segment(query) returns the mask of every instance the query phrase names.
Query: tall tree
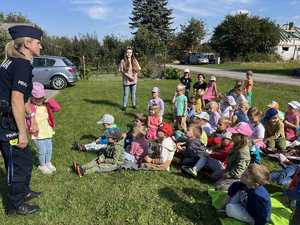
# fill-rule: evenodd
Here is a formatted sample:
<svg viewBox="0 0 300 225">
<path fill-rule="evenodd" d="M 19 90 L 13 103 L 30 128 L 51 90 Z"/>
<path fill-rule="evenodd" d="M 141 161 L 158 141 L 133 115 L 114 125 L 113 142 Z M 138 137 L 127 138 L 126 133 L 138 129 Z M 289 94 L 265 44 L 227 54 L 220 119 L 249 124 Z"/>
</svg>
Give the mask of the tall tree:
<svg viewBox="0 0 300 225">
<path fill-rule="evenodd" d="M 202 41 L 206 33 L 204 23 L 202 20 L 194 19 L 196 18 L 191 18 L 186 25 L 181 25 L 181 30 L 178 35 L 177 38 L 178 44 L 181 49 L 184 50 L 194 51 L 199 50 Z"/>
<path fill-rule="evenodd" d="M 247 14 L 240 14 L 232 16 L 226 16 L 223 22 L 215 28 L 214 33 L 211 39 L 211 44 L 213 48 L 221 54 L 221 56 L 233 59 L 237 57 L 244 57 L 249 54 L 258 53 L 271 53 L 274 47 L 279 43 L 280 39 L 280 28 L 272 21 L 268 18 L 263 18 L 255 16 L 250 16 Z"/>
<path fill-rule="evenodd" d="M 131 22 L 129 22 L 130 28 L 133 29 L 137 28 L 141 26 L 141 22 L 144 11 L 143 5 L 144 7 L 145 3 L 145 0 L 133 0 L 132 3 L 132 16 L 130 18 Z"/>
<path fill-rule="evenodd" d="M 159 36 L 162 41 L 167 41 L 170 35 L 174 31 L 171 27 L 173 18 L 172 16 L 172 10 L 168 8 L 168 0 L 133 0 L 133 5 L 131 21 L 129 24 L 132 29 L 135 29 L 135 33 L 142 27 L 152 33 Z"/>
</svg>

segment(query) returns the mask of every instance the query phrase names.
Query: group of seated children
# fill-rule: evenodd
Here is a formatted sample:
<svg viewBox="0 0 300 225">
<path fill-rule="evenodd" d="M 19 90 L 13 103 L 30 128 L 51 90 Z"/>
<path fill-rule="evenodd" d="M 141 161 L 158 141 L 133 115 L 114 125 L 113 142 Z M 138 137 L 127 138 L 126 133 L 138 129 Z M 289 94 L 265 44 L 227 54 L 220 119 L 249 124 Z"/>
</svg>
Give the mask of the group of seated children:
<svg viewBox="0 0 300 225">
<path fill-rule="evenodd" d="M 279 109 L 279 104 L 273 100 L 264 114 L 257 108 L 252 106 L 252 91 L 253 85 L 252 72 L 248 71 L 246 75 L 246 81 L 237 81 L 233 89 L 225 95 L 221 95 L 217 90 L 216 78 L 212 76 L 209 82 L 205 83 L 205 77 L 202 73 L 197 76 L 197 81 L 193 86 L 190 77 L 190 71 L 186 70 L 184 74 L 176 88 L 176 92 L 173 98 L 173 108 L 175 133 L 170 123 L 163 121 L 164 111 L 164 103 L 160 96 L 160 91 L 158 87 L 152 88 L 152 97 L 148 102 L 149 113 L 147 117 L 142 114 L 137 114 L 131 130 L 124 135 L 115 124 L 113 116 L 107 114 L 98 122 L 104 126 L 105 132 L 98 140 L 86 145 L 76 145 L 80 151 L 98 151 L 98 156 L 89 163 L 83 165 L 73 162 L 73 169 L 80 176 L 95 172 L 107 172 L 121 169 L 162 170 L 169 170 L 172 161 L 180 163 L 182 172 L 196 177 L 200 173 L 209 178 L 216 183 L 216 188 L 228 190 L 229 197 L 225 207 L 225 212 L 229 216 L 251 224 L 267 224 L 270 219 L 271 205 L 269 194 L 263 185 L 267 184 L 271 178 L 276 181 L 282 175 L 270 174 L 266 167 L 260 164 L 261 160 L 260 153 L 269 154 L 286 152 L 288 146 L 295 146 L 300 142 L 299 133 L 300 103 L 296 101 L 288 102 L 288 109 L 283 118 Z M 295 224 L 299 224 L 300 188 L 300 178 L 294 182 L 294 189 L 285 192 L 292 199 L 297 199 L 295 214 L 293 218 Z M 285 158 L 285 165 L 293 164 L 290 160 Z M 289 179 L 292 180 L 294 175 L 299 173 L 294 172 Z M 189 91 L 192 86 L 194 91 Z"/>
</svg>

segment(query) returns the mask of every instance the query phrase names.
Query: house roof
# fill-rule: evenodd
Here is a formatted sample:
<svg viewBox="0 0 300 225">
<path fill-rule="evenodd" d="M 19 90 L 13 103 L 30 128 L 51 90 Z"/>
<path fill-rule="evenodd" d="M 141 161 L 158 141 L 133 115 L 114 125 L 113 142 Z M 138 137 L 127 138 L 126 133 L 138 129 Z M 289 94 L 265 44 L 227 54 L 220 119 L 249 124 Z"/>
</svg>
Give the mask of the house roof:
<svg viewBox="0 0 300 225">
<path fill-rule="evenodd" d="M 282 41 L 288 41 L 292 39 L 299 39 L 300 41 L 300 28 L 295 26 L 291 23 L 289 24 L 285 24 L 280 27 L 280 36 Z"/>
</svg>

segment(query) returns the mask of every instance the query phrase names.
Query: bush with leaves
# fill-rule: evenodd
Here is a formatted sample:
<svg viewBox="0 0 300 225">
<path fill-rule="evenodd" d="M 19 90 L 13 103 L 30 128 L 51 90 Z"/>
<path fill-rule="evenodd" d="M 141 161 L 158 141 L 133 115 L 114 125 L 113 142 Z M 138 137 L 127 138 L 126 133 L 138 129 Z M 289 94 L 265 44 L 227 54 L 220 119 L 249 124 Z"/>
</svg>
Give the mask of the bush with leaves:
<svg viewBox="0 0 300 225">
<path fill-rule="evenodd" d="M 165 68 L 162 72 L 162 78 L 173 80 L 177 80 L 179 79 L 181 75 L 181 71 L 175 68 L 172 68 L 169 67 Z"/>
</svg>

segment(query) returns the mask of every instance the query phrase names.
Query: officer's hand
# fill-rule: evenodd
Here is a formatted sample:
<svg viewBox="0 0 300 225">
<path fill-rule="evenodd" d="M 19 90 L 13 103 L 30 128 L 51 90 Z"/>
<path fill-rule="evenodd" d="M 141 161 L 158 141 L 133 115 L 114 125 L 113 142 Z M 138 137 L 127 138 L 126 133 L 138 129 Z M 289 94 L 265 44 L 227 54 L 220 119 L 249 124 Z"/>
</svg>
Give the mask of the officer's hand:
<svg viewBox="0 0 300 225">
<path fill-rule="evenodd" d="M 22 149 L 26 148 L 28 144 L 28 140 L 26 132 L 25 134 L 20 133 L 19 136 L 19 142 L 17 146 L 17 147 Z"/>
</svg>

